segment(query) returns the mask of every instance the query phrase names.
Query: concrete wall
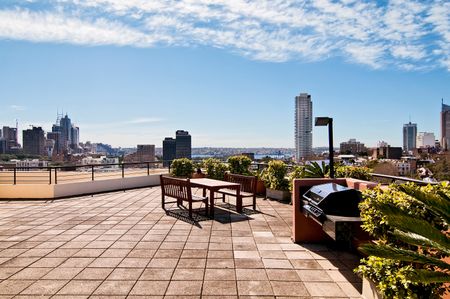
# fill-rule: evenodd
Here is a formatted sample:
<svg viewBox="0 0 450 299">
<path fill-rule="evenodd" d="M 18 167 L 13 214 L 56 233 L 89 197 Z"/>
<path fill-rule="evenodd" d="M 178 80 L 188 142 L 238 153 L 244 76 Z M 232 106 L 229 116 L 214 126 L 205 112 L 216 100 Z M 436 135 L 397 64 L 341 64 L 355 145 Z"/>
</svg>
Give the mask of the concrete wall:
<svg viewBox="0 0 450 299">
<path fill-rule="evenodd" d="M 0 185 L 0 199 L 51 199 L 89 194 L 137 188 L 155 186 L 159 185 L 159 174 L 154 174 L 154 175 L 135 177 L 130 177 L 95 181 L 81 182 L 67 183 L 55 185 L 45 184 L 29 184 L 7 185 Z"/>
</svg>

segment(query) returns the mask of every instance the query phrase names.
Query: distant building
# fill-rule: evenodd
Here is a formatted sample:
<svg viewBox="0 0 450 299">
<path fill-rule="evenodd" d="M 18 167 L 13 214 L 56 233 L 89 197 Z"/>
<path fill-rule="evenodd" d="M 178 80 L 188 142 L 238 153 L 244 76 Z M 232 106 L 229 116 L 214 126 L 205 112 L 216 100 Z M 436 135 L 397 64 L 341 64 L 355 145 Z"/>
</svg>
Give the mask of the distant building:
<svg viewBox="0 0 450 299">
<path fill-rule="evenodd" d="M 32 127 L 32 129 L 24 130 L 23 131 L 23 149 L 25 154 L 36 155 L 45 155 L 47 154 L 45 150 L 45 138 L 43 129 L 40 127 Z"/>
<path fill-rule="evenodd" d="M 88 157 L 84 157 L 81 161 L 81 164 L 84 165 L 88 165 L 107 164 L 118 164 L 119 162 L 119 158 L 115 157 L 99 156 L 101 157 L 96 158 L 89 156 Z M 109 168 L 117 168 L 120 166 L 118 165 L 110 165 Z"/>
<path fill-rule="evenodd" d="M 62 132 L 58 131 L 47 132 L 47 139 L 49 140 L 53 140 L 54 142 L 53 152 L 57 154 L 62 153 L 61 138 L 61 133 Z M 53 126 L 52 131 L 54 127 L 55 129 L 55 126 Z"/>
<path fill-rule="evenodd" d="M 171 161 L 175 159 L 176 157 L 176 139 L 175 139 L 171 137 L 166 137 L 163 141 L 163 166 L 166 167 L 170 166 Z"/>
<path fill-rule="evenodd" d="M 139 162 L 151 162 L 155 161 L 155 145 L 137 145 L 137 153 L 136 151 L 137 158 Z"/>
<path fill-rule="evenodd" d="M 10 161 L 16 164 L 14 165 L 17 167 L 23 168 L 32 167 L 47 167 L 48 165 L 48 161 L 45 161 L 36 159 L 32 159 L 18 160 L 14 159 Z"/>
<path fill-rule="evenodd" d="M 377 144 L 377 148 L 386 147 L 390 146 L 387 142 L 380 140 L 382 141 L 378 141 Z"/>
<path fill-rule="evenodd" d="M 2 136 L 6 141 L 6 153 L 10 153 L 15 149 L 19 147 L 18 139 L 18 135 L 17 128 L 12 128 L 7 126 L 3 126 L 2 132 Z"/>
<path fill-rule="evenodd" d="M 186 158 L 191 159 L 192 153 L 191 135 L 190 135 L 188 131 L 178 130 L 176 132 L 176 158 Z"/>
<path fill-rule="evenodd" d="M 421 148 L 434 147 L 436 142 L 434 133 L 424 132 L 420 132 L 417 134 L 417 138 L 416 142 L 417 148 Z"/>
<path fill-rule="evenodd" d="M 72 141 L 72 125 L 71 120 L 68 116 L 67 113 L 60 121 L 61 134 L 61 138 L 63 147 L 63 150 L 66 150 L 70 145 Z"/>
<path fill-rule="evenodd" d="M 300 95 L 295 97 L 295 137 L 296 159 L 298 161 L 311 157 L 313 152 L 312 151 L 312 106 L 311 95 L 305 93 L 301 93 Z"/>
<path fill-rule="evenodd" d="M 6 154 L 7 152 L 7 143 L 6 138 L 5 140 L 2 136 L 0 139 L 0 154 Z"/>
<path fill-rule="evenodd" d="M 349 141 L 340 143 L 340 153 L 343 154 L 356 154 L 364 152 L 366 152 L 366 148 L 364 144 L 365 143 L 362 143 L 355 140 L 357 139 L 350 139 Z"/>
<path fill-rule="evenodd" d="M 406 151 L 411 151 L 416 148 L 417 130 L 417 124 L 409 122 L 408 124 L 404 124 L 403 129 L 403 150 Z"/>
<path fill-rule="evenodd" d="M 443 99 L 442 99 L 441 120 L 441 146 L 444 151 L 448 151 L 448 150 L 450 146 L 450 106 L 443 103 Z"/>
<path fill-rule="evenodd" d="M 70 146 L 72 149 L 77 149 L 79 146 L 79 127 L 72 125 L 71 131 L 71 135 Z"/>
<path fill-rule="evenodd" d="M 384 147 L 376 148 L 373 153 L 372 157 L 375 159 L 401 159 L 403 152 L 403 151 L 401 147 L 396 147 L 386 146 L 388 147 Z"/>
<path fill-rule="evenodd" d="M 55 140 L 51 139 L 45 139 L 45 151 L 48 157 L 52 157 L 55 146 Z"/>
</svg>

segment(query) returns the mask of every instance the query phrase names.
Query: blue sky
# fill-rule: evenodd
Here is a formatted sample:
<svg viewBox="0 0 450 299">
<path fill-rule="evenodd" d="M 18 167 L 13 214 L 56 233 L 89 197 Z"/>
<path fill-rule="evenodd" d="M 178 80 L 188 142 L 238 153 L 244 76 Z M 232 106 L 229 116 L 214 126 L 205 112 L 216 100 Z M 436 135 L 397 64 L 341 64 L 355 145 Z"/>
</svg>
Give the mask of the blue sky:
<svg viewBox="0 0 450 299">
<path fill-rule="evenodd" d="M 379 139 L 394 145 L 402 145 L 402 124 L 411 120 L 418 124 L 418 131 L 434 132 L 439 139 L 439 114 L 441 97 L 450 104 L 450 2 L 446 1 L 287 1 L 249 1 L 233 0 L 195 1 L 91 0 L 25 1 L 5 0 L 0 5 L 0 125 L 13 125 L 18 118 L 21 130 L 30 125 L 40 125 L 49 130 L 56 117 L 57 109 L 65 111 L 80 128 L 82 141 L 105 142 L 117 146 L 134 146 L 139 143 L 151 143 L 161 147 L 161 140 L 178 129 L 191 131 L 194 146 L 261 147 L 294 147 L 294 97 L 302 91 L 312 94 L 314 116 L 332 116 L 335 120 L 335 143 L 355 138 L 373 147 Z M 325 128 L 314 128 L 314 146 L 326 146 L 327 138 Z"/>
</svg>

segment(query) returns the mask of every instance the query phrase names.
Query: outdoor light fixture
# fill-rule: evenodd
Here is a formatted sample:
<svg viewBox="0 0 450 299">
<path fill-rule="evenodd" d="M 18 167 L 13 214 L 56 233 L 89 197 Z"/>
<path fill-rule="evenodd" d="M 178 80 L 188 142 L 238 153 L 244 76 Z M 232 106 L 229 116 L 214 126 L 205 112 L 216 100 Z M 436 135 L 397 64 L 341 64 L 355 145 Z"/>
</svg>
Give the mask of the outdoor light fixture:
<svg viewBox="0 0 450 299">
<path fill-rule="evenodd" d="M 329 117 L 316 117 L 315 120 L 315 126 L 328 126 L 329 135 L 328 133 L 329 141 L 329 156 L 330 174 L 330 178 L 334 178 L 334 157 L 333 136 L 333 119 Z"/>
</svg>

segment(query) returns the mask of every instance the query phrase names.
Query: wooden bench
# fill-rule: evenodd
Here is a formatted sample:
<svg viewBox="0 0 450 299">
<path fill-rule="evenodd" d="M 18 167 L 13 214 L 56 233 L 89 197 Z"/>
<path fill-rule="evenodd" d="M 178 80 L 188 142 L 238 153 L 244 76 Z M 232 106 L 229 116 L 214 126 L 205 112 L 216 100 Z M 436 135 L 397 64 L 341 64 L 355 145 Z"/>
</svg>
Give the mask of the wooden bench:
<svg viewBox="0 0 450 299">
<path fill-rule="evenodd" d="M 240 197 L 237 201 L 237 205 L 242 204 L 242 198 L 248 197 L 252 197 L 253 199 L 252 205 L 246 205 L 248 206 L 252 206 L 255 211 L 256 209 L 256 200 L 257 176 L 251 176 L 234 174 L 226 173 L 223 180 L 230 182 L 240 184 Z M 228 189 L 221 189 L 217 192 L 222 194 L 222 200 L 225 201 L 225 195 L 237 197 L 236 190 Z"/>
<path fill-rule="evenodd" d="M 162 207 L 166 212 L 165 204 L 172 203 L 177 203 L 177 206 L 182 206 L 182 201 L 187 201 L 188 205 L 189 217 L 192 218 L 192 202 L 205 202 L 205 207 L 206 215 L 208 215 L 208 197 L 204 197 L 192 195 L 191 184 L 189 179 L 182 179 L 164 176 L 160 174 L 161 194 L 162 203 Z M 164 201 L 166 196 L 171 197 L 176 199 L 176 201 L 168 202 Z"/>
</svg>

